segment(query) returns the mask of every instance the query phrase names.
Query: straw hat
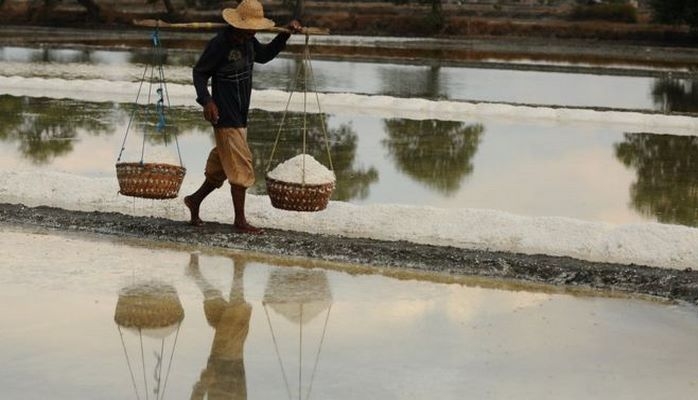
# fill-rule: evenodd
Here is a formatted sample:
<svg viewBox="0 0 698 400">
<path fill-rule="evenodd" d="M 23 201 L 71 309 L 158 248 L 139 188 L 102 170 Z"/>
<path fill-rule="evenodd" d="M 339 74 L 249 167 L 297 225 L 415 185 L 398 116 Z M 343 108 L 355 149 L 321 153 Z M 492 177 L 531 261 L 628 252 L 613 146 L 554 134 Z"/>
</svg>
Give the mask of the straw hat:
<svg viewBox="0 0 698 400">
<path fill-rule="evenodd" d="M 226 22 L 236 28 L 246 30 L 261 30 L 270 28 L 275 26 L 275 22 L 264 17 L 263 6 L 258 0 L 244 0 L 235 8 L 227 8 L 223 10 L 222 15 Z"/>
</svg>

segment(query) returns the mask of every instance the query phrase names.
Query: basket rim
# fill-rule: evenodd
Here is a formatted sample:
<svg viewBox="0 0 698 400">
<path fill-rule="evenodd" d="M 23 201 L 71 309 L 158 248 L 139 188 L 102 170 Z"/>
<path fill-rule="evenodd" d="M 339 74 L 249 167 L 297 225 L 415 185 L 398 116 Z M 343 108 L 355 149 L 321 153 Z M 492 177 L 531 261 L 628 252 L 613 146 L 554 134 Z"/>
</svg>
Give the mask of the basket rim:
<svg viewBox="0 0 698 400">
<path fill-rule="evenodd" d="M 329 182 L 318 184 L 301 183 L 295 182 L 290 182 L 278 180 L 279 179 L 270 178 L 268 174 L 265 176 L 265 180 L 269 183 L 277 183 L 291 186 L 302 187 L 324 187 L 334 185 L 336 184 L 336 181 Z"/>
<path fill-rule="evenodd" d="M 175 164 L 155 162 L 119 162 L 115 164 L 117 168 L 121 166 L 138 166 L 140 167 L 153 166 L 172 167 L 181 169 L 186 170 L 185 166 Z"/>
</svg>

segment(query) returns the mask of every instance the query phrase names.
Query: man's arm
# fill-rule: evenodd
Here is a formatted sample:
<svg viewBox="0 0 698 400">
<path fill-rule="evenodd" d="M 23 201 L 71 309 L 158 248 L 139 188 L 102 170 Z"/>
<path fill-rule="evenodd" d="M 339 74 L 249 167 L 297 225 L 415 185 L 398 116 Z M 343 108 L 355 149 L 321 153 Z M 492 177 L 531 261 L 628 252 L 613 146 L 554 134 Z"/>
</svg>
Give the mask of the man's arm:
<svg viewBox="0 0 698 400">
<path fill-rule="evenodd" d="M 255 62 L 260 63 L 266 63 L 274 58 L 285 48 L 287 40 L 290 36 L 290 33 L 279 33 L 272 41 L 267 44 L 261 44 L 255 37 L 254 42 L 254 46 Z"/>
<path fill-rule="evenodd" d="M 195 87 L 197 96 L 196 100 L 200 105 L 204 106 L 211 101 L 211 95 L 208 89 L 208 82 L 215 72 L 216 67 L 220 64 L 221 58 L 225 56 L 219 37 L 218 36 L 210 41 L 193 68 L 193 83 Z"/>
<path fill-rule="evenodd" d="M 272 41 L 265 45 L 261 44 L 255 37 L 254 42 L 255 62 L 261 63 L 265 63 L 273 59 L 285 48 L 287 41 L 292 33 L 300 32 L 302 28 L 301 24 L 297 20 L 293 20 L 286 26 L 287 32 L 279 33 Z"/>
</svg>

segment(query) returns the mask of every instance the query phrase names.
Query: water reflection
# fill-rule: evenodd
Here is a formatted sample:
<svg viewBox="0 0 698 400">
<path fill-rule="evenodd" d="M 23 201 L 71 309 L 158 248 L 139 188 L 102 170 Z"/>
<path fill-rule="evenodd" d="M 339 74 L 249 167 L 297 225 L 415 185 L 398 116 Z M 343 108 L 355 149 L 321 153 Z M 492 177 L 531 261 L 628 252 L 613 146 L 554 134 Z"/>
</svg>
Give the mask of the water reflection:
<svg viewBox="0 0 698 400">
<path fill-rule="evenodd" d="M 661 72 L 648 69 L 634 70 L 633 76 L 603 75 L 599 70 L 566 72 L 536 68 L 529 70 L 512 64 L 511 69 L 443 66 L 420 63 L 370 62 L 343 59 L 313 61 L 314 86 L 319 92 L 356 93 L 437 99 L 517 103 L 577 107 L 610 107 L 624 109 L 664 110 L 665 103 L 664 94 L 673 98 L 672 78 L 656 79 Z M 152 54 L 144 48 L 127 51 L 81 50 L 67 49 L 0 47 L 0 68 L 4 75 L 29 77 L 38 75 L 68 79 L 99 79 L 106 78 L 131 81 L 140 76 L 134 66 L 153 63 Z M 300 69 L 300 60 L 296 57 L 283 56 L 277 62 L 258 66 L 254 88 L 287 90 Z M 166 63 L 170 82 L 191 85 L 191 67 L 198 56 L 198 51 L 172 49 L 163 53 L 162 61 Z M 676 111 L 697 109 L 698 99 L 687 94 L 671 109 Z M 684 69 L 676 68 L 674 76 L 691 78 Z M 687 79 L 676 79 L 685 88 L 692 85 Z M 187 40 L 177 39 L 177 47 Z"/>
<path fill-rule="evenodd" d="M 31 62 L 46 62 L 69 63 L 82 63 L 91 62 L 91 51 L 84 49 L 80 50 L 74 49 L 60 49 L 40 48 L 42 49 L 37 49 L 31 53 L 29 60 Z"/>
<path fill-rule="evenodd" d="M 146 131 L 152 128 L 155 122 L 155 114 L 152 109 L 152 105 L 139 105 L 112 103 L 98 103 L 30 97 L 18 97 L 7 95 L 0 95 L 0 141 L 11 143 L 17 142 L 19 153 L 36 165 L 46 165 L 58 158 L 66 156 L 73 152 L 75 143 L 81 140 L 80 135 L 86 134 L 91 136 L 112 135 L 133 108 L 138 107 L 134 121 L 134 130 Z M 161 133 L 145 135 L 146 143 L 154 145 L 172 142 L 174 136 L 208 129 L 209 125 L 202 119 L 199 111 L 183 107 L 171 107 L 167 116 L 167 129 Z M 144 137 L 139 133 L 139 142 Z"/>
<path fill-rule="evenodd" d="M 192 390 L 191 399 L 235 399 L 242 400 L 247 399 L 247 382 L 245 373 L 244 354 L 244 346 L 249 330 L 252 307 L 245 299 L 244 288 L 244 273 L 247 261 L 241 256 L 233 256 L 233 276 L 230 292 L 226 300 L 222 293 L 207 281 L 199 269 L 198 254 L 192 254 L 187 273 L 196 283 L 204 297 L 203 306 L 206 319 L 215 332 L 207 364 Z"/>
<path fill-rule="evenodd" d="M 616 157 L 625 165 L 636 169 L 636 181 L 632 185 L 630 190 L 633 207 L 645 215 L 655 216 L 660 222 L 694 226 L 698 226 L 698 137 L 662 135 L 646 133 L 625 133 L 623 142 L 615 144 Z"/>
<path fill-rule="evenodd" d="M 297 57 L 287 62 L 283 67 L 287 72 L 280 76 L 282 82 L 288 82 L 285 89 L 299 94 L 304 93 L 309 96 L 314 96 L 315 92 L 318 92 L 327 85 L 326 77 L 321 74 L 316 76 L 313 66 L 309 58 L 305 59 L 302 57 Z"/>
<path fill-rule="evenodd" d="M 98 50 L 86 48 L 80 49 L 51 48 L 47 47 L 36 48 L 18 47 L 0 47 L 0 61 L 6 61 L 30 63 L 74 63 L 115 65 L 116 64 L 150 64 L 153 60 L 152 43 L 148 42 L 149 46 L 142 48 L 134 48 L 127 51 L 111 50 Z M 192 66 L 198 58 L 198 52 L 164 49 L 161 60 L 172 66 Z"/>
<path fill-rule="evenodd" d="M 441 83 L 444 74 L 442 74 L 440 65 L 433 65 L 428 67 L 412 68 L 405 68 L 399 73 L 395 73 L 395 68 L 379 67 L 380 80 L 383 87 L 382 92 L 388 95 L 403 97 L 417 97 L 435 100 L 448 98 L 446 86 Z"/>
<path fill-rule="evenodd" d="M 264 312 L 286 391 L 290 399 L 296 396 L 291 394 L 298 392 L 298 398 L 309 398 L 329 320 L 332 298 L 326 271 L 296 267 L 277 267 L 270 272 L 262 301 Z M 207 322 L 215 331 L 207 363 L 193 387 L 190 399 L 247 399 L 247 380 L 244 357 L 244 347 L 250 329 L 253 307 L 245 298 L 244 279 L 248 259 L 243 255 L 237 254 L 231 255 L 233 270 L 231 287 L 227 298 L 201 272 L 198 252 L 192 254 L 186 275 L 193 279 L 203 296 L 203 308 Z M 308 340 L 310 322 L 322 315 L 322 331 L 318 344 Z M 284 353 L 284 342 L 296 342 L 290 347 L 298 351 L 291 354 Z M 309 346 L 312 353 L 311 362 L 305 365 L 303 356 Z M 293 377 L 298 377 L 298 388 L 291 388 L 293 379 L 288 371 L 293 371 Z M 289 364 L 290 359 L 297 363 Z M 304 390 L 306 396 L 300 396 Z M 311 369 L 306 371 L 308 365 Z"/>
<path fill-rule="evenodd" d="M 202 118 L 200 110 L 184 107 L 168 107 L 166 118 L 166 128 L 159 132 L 144 135 L 149 144 L 155 144 L 170 143 L 176 136 L 180 136 L 200 131 L 210 131 L 210 124 Z M 153 128 L 157 122 L 156 113 L 153 112 L 153 105 L 138 105 L 142 108 L 134 113 L 134 124 L 141 129 L 141 132 L 134 131 L 141 136 L 143 131 L 147 132 Z M 132 105 L 119 105 L 120 108 L 132 107 Z"/>
<path fill-rule="evenodd" d="M 163 65 L 168 64 L 168 52 L 161 50 L 154 52 L 148 52 L 140 51 L 142 52 L 133 51 L 129 56 L 129 62 L 133 64 L 154 65 Z"/>
<path fill-rule="evenodd" d="M 173 143 L 173 138 L 197 132 L 207 132 L 212 135 L 210 125 L 202 118 L 200 110 L 189 107 L 170 107 L 167 114 L 166 129 L 155 134 L 149 134 L 156 122 L 152 104 L 97 103 L 68 100 L 0 95 L 0 141 L 10 143 L 18 142 L 18 153 L 38 165 L 46 165 L 58 158 L 65 157 L 75 150 L 74 145 L 85 134 L 93 136 L 113 135 L 119 126 L 124 123 L 130 113 L 134 114 L 132 137 L 126 147 L 128 151 L 140 152 L 143 137 L 150 146 Z M 338 180 L 333 199 L 344 201 L 367 198 L 369 187 L 378 181 L 378 169 L 354 166 L 359 137 L 350 124 L 342 124 L 336 127 L 329 127 L 327 115 L 308 115 L 308 153 L 327 165 L 327 151 L 323 132 L 327 132 L 333 164 Z M 252 109 L 249 122 L 251 132 L 255 132 L 251 139 L 256 175 L 263 178 L 283 114 Z M 275 163 L 291 158 L 300 153 L 302 140 L 302 113 L 289 113 L 286 118 L 285 129 L 276 152 Z M 265 193 L 264 179 L 258 179 L 255 189 L 257 193 Z"/>
<path fill-rule="evenodd" d="M 152 277 L 163 289 L 175 287 L 185 313 L 172 312 L 134 313 L 143 332 L 157 319 L 167 326 L 184 316 L 181 332 L 167 335 L 165 349 L 178 337 L 167 386 L 163 387 L 171 355 L 163 355 L 160 397 L 179 399 L 200 395 L 196 390 L 206 388 L 204 398 L 236 397 L 245 386 L 248 399 L 297 398 L 299 333 L 303 334 L 302 398 L 351 399 L 451 399 L 520 398 L 551 399 L 687 399 L 695 397 L 698 323 L 695 307 L 638 300 L 616 292 L 609 293 L 476 278 L 435 275 L 425 272 L 384 270 L 312 260 L 290 259 L 209 249 L 201 255 L 199 271 L 190 271 L 188 247 L 155 244 L 133 238 L 125 241 L 4 227 L 0 231 L 4 265 L 0 270 L 1 316 L 0 351 L 7 363 L 0 373 L 3 399 L 136 399 L 115 320 L 116 292 L 133 280 L 134 270 Z M 123 335 L 142 399 L 153 398 L 155 353 L 144 348 L 149 397 L 143 395 L 140 346 L 137 329 L 122 328 Z M 271 324 L 291 390 L 286 389 L 270 329 Z M 155 303 L 176 305 L 174 298 L 162 295 L 169 290 L 148 290 L 162 300 Z M 241 352 L 245 362 L 236 364 L 232 355 Z M 172 265 L 181 265 L 185 271 L 173 272 Z M 143 341 L 161 342 L 143 334 Z M 207 279 L 194 284 L 201 274 Z"/>
<path fill-rule="evenodd" d="M 149 398 L 151 393 L 156 400 L 164 397 L 181 323 L 184 318 L 184 312 L 175 288 L 160 281 L 137 282 L 122 289 L 119 294 L 114 317 L 119 333 L 134 392 L 136 399 Z M 125 337 L 124 330 L 134 333 L 129 337 Z"/>
<path fill-rule="evenodd" d="M 654 102 L 657 106 L 657 108 L 665 112 L 698 112 L 698 80 L 691 80 L 668 78 L 663 78 L 655 81 L 652 88 L 652 97 Z"/>
<path fill-rule="evenodd" d="M 316 375 L 323 344 L 325 339 L 331 310 L 332 296 L 325 270 L 287 267 L 276 267 L 270 274 L 262 301 L 272 337 L 280 369 L 289 399 L 294 398 L 293 393 L 298 393 L 298 399 L 310 398 L 314 379 Z M 269 308 L 289 322 L 298 328 L 297 342 L 292 348 L 297 349 L 297 354 L 281 354 L 279 342 L 285 338 L 278 336 L 280 320 L 270 317 Z M 307 330 L 303 328 L 320 315 L 324 316 L 318 343 L 311 343 L 312 356 L 309 378 L 305 370 L 304 343 L 307 347 L 308 339 L 303 337 Z M 293 391 L 289 376 L 298 376 L 298 389 Z M 292 375 L 288 374 L 287 370 L 297 368 L 297 373 Z M 296 360 L 298 364 L 290 367 L 289 359 Z M 280 331 L 290 333 L 290 329 Z"/>
<path fill-rule="evenodd" d="M 472 158 L 477 151 L 485 127 L 480 124 L 466 124 L 462 122 L 450 121 L 426 120 L 388 119 L 384 123 L 388 138 L 384 140 L 383 144 L 395 160 L 399 169 L 427 187 L 437 190 L 447 195 L 455 193 L 459 190 L 462 179 L 473 172 Z"/>
<path fill-rule="evenodd" d="M 456 208 L 492 208 L 527 215 L 554 215 L 614 222 L 658 221 L 694 226 L 698 225 L 698 217 L 693 212 L 697 179 L 691 165 L 695 164 L 696 145 L 692 137 L 671 135 L 623 134 L 624 125 L 602 126 L 589 133 L 588 126 L 574 123 L 564 124 L 523 123 L 485 119 L 484 124 L 453 121 L 392 119 L 384 120 L 373 116 L 308 115 L 308 153 L 324 164 L 328 162 L 323 129 L 327 132 L 333 164 L 339 182 L 332 200 L 374 203 L 409 204 Z M 29 165 L 89 176 L 113 176 L 113 166 L 133 103 L 94 102 L 0 95 L 0 149 L 4 169 L 25 168 Z M 168 132 L 177 134 L 184 163 L 195 175 L 203 168 L 201 157 L 213 146 L 211 126 L 202 118 L 200 109 L 193 107 L 173 107 L 168 110 Z M 253 109 L 250 115 L 250 145 L 253 152 L 257 179 L 254 194 L 264 194 L 266 190 L 263 179 L 282 117 L 282 113 Z M 272 165 L 297 155 L 302 149 L 302 113 L 288 113 Z M 162 144 L 172 136 L 148 135 L 146 143 L 154 146 Z M 142 135 L 133 135 L 135 143 L 127 143 L 126 150 L 135 150 L 140 158 Z M 585 202 L 570 202 L 570 190 L 585 194 Z M 147 147 L 146 156 L 162 154 L 158 148 Z M 595 168 L 590 168 L 579 159 L 593 159 Z M 575 182 L 572 189 L 557 190 L 571 181 Z M 543 199 L 537 194 L 542 190 L 550 194 Z M 623 165 L 631 167 L 636 174 L 636 179 Z M 509 199 L 512 189 L 521 195 Z M 519 170 L 513 183 L 512 170 Z M 154 123 L 145 120 L 136 123 Z"/>
<path fill-rule="evenodd" d="M 114 132 L 113 122 L 106 116 L 114 111 L 114 105 L 107 103 L 88 103 L 65 100 L 55 100 L 43 98 L 25 97 L 17 97 L 6 95 L 0 95 L 0 141 L 19 142 L 19 150 L 22 155 L 36 164 L 48 164 L 55 158 L 70 153 L 73 149 L 73 142 L 78 140 L 79 130 L 92 135 L 100 135 Z"/>
</svg>

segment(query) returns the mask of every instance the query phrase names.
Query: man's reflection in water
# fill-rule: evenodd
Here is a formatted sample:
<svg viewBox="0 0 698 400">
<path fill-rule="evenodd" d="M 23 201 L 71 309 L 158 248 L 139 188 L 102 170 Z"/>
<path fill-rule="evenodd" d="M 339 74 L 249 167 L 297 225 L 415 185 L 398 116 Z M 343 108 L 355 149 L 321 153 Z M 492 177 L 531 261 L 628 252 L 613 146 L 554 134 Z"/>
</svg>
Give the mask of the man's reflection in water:
<svg viewBox="0 0 698 400">
<path fill-rule="evenodd" d="M 244 299 L 243 275 L 246 261 L 237 256 L 233 256 L 233 279 L 228 301 L 224 299 L 222 293 L 208 282 L 200 272 L 198 264 L 198 254 L 193 254 L 188 269 L 188 275 L 194 279 L 204 296 L 204 311 L 209 325 L 215 329 L 215 333 L 207 365 L 202 372 L 199 380 L 194 386 L 191 399 L 247 399 L 245 370 L 243 355 L 244 343 L 248 334 L 252 308 Z"/>
</svg>

